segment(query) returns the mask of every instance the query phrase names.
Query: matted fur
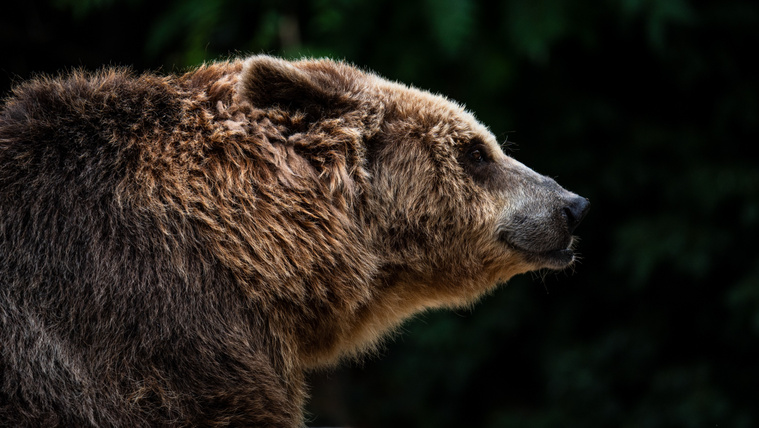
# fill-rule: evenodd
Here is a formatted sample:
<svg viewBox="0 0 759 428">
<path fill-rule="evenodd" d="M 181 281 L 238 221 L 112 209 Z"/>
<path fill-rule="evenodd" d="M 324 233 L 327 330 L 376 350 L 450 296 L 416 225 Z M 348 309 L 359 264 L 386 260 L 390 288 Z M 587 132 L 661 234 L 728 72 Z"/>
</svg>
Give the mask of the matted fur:
<svg viewBox="0 0 759 428">
<path fill-rule="evenodd" d="M 139 75 L 120 69 L 37 78 L 14 89 L 0 115 L 0 424 L 18 426 L 301 426 L 305 371 L 369 349 L 406 317 L 430 307 L 465 305 L 514 274 L 547 266 L 541 252 L 569 246 L 569 231 L 559 213 L 569 194 L 502 153 L 493 136 L 462 107 L 442 97 L 394 83 L 342 63 L 325 60 L 285 61 L 263 55 L 241 61 L 214 63 L 180 76 Z M 516 225 L 526 206 L 547 218 L 525 236 Z M 508 242 L 547 242 L 540 248 L 516 248 Z M 486 154 L 487 166 L 476 156 Z"/>
</svg>

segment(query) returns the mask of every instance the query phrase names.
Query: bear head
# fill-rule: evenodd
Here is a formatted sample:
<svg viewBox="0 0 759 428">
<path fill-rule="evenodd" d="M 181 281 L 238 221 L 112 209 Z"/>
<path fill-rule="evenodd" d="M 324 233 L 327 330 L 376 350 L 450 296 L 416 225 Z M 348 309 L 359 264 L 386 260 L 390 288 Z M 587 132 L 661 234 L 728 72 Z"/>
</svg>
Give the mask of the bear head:
<svg viewBox="0 0 759 428">
<path fill-rule="evenodd" d="M 376 263 L 371 284 L 372 310 L 365 310 L 358 323 L 361 338 L 352 337 L 351 342 L 372 342 L 383 331 L 411 314 L 432 307 L 456 307 L 469 304 L 491 288 L 517 274 L 540 269 L 563 269 L 575 262 L 572 233 L 589 208 L 588 200 L 562 188 L 552 179 L 539 174 L 505 154 L 493 134 L 462 106 L 444 97 L 387 80 L 343 63 L 326 60 L 286 61 L 266 56 L 256 56 L 246 61 L 238 87 L 238 96 L 259 108 L 268 108 L 303 118 L 303 132 L 313 144 L 323 144 L 325 140 L 339 141 L 309 160 L 319 175 L 348 210 L 347 217 L 359 223 L 364 247 Z"/>
</svg>

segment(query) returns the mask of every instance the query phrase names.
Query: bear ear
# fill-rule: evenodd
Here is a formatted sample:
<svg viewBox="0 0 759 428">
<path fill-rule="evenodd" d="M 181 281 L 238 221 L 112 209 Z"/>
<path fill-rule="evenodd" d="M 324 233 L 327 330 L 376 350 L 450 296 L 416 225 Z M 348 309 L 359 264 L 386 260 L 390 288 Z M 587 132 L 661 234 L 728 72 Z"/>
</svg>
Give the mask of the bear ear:
<svg viewBox="0 0 759 428">
<path fill-rule="evenodd" d="M 310 113 L 322 112 L 326 107 L 333 108 L 345 103 L 342 96 L 325 81 L 288 61 L 264 55 L 260 55 L 249 58 L 244 65 L 239 84 L 238 91 L 241 96 L 257 107 L 265 108 L 275 106 L 288 110 L 300 110 Z"/>
</svg>

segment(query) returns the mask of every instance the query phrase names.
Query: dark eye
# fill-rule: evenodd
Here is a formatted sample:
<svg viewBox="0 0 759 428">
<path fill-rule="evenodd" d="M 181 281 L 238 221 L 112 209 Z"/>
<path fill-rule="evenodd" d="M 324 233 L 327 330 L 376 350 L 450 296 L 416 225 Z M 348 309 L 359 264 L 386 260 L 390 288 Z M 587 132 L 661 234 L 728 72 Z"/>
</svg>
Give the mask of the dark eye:
<svg viewBox="0 0 759 428">
<path fill-rule="evenodd" d="M 487 156 L 485 152 L 481 147 L 475 146 L 468 151 L 468 158 L 473 162 L 478 164 L 487 161 Z"/>
</svg>

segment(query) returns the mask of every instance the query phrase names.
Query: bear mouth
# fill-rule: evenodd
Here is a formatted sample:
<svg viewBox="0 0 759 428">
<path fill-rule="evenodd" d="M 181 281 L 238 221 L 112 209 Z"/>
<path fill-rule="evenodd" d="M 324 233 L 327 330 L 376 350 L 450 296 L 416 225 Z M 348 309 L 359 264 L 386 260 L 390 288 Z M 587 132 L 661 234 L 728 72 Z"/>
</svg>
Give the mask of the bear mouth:
<svg viewBox="0 0 759 428">
<path fill-rule="evenodd" d="M 533 264 L 539 268 L 545 268 L 557 270 L 565 269 L 575 261 L 575 253 L 572 247 L 575 238 L 570 236 L 564 241 L 554 247 L 546 249 L 542 248 L 526 248 L 526 245 L 518 240 L 513 238 L 509 232 L 502 231 L 499 234 L 499 240 L 504 243 L 507 247 L 521 254 L 527 262 Z"/>
</svg>

